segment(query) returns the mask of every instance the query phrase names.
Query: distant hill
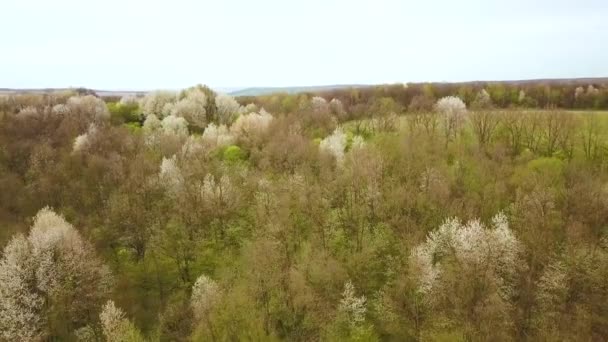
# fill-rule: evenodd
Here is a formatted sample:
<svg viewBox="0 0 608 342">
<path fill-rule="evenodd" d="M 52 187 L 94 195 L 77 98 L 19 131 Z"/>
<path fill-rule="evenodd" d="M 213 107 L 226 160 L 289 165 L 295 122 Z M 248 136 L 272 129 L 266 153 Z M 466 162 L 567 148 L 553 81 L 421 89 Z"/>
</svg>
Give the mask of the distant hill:
<svg viewBox="0 0 608 342">
<path fill-rule="evenodd" d="M 48 94 L 59 93 L 67 91 L 74 91 L 78 88 L 34 88 L 22 89 L 4 88 L 0 88 L 0 95 L 21 94 Z M 111 97 L 134 96 L 142 96 L 148 93 L 147 91 L 124 90 L 98 90 L 92 89 L 91 91 L 95 92 L 98 96 L 103 97 Z"/>
<path fill-rule="evenodd" d="M 346 84 L 342 85 L 304 86 L 282 87 L 250 87 L 246 88 L 230 87 L 224 87 L 214 88 L 217 92 L 224 93 L 237 97 L 242 96 L 259 96 L 280 93 L 285 93 L 292 94 L 306 92 L 320 92 L 351 88 L 364 88 L 377 86 L 381 85 Z M 596 78 L 547 79 L 509 80 L 494 80 L 478 81 L 456 82 L 411 82 L 408 84 L 422 84 L 426 83 L 435 84 L 470 85 L 483 86 L 487 84 L 500 83 L 508 85 L 546 84 L 549 85 L 559 84 L 566 85 L 586 85 L 591 84 L 600 85 L 604 85 L 608 84 L 608 78 L 604 77 L 598 77 Z M 46 94 L 79 89 L 77 88 L 34 88 L 24 89 L 0 88 L 0 95 L 21 94 Z M 148 90 L 99 90 L 91 89 L 97 94 L 102 97 L 119 97 L 129 95 L 142 96 L 148 93 Z"/>
<path fill-rule="evenodd" d="M 292 94 L 304 92 L 316 92 L 333 90 L 337 89 L 354 88 L 358 88 L 367 87 L 370 85 L 327 85 L 323 86 L 310 86 L 288 87 L 255 87 L 247 88 L 230 92 L 229 94 L 236 97 L 241 96 L 257 96 L 273 94 L 278 93 L 287 93 Z"/>
</svg>

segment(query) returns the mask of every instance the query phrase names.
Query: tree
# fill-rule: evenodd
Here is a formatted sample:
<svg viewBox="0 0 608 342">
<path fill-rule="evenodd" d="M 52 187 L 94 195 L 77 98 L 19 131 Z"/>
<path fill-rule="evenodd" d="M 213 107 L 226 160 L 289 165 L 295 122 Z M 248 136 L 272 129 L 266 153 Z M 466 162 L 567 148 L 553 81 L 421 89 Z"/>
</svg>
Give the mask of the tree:
<svg viewBox="0 0 608 342">
<path fill-rule="evenodd" d="M 203 274 L 198 277 L 192 288 L 192 293 L 190 303 L 194 317 L 198 323 L 203 323 L 210 332 L 210 335 L 215 338 L 214 330 L 209 316 L 211 312 L 217 304 L 221 296 L 221 291 L 215 281 Z"/>
<path fill-rule="evenodd" d="M 212 147 L 220 147 L 227 146 L 233 144 L 235 139 L 233 135 L 229 131 L 225 125 L 221 125 L 217 126 L 213 123 L 210 123 L 205 129 L 202 136 L 202 140 L 205 145 Z"/>
<path fill-rule="evenodd" d="M 462 324 L 463 333 L 467 336 L 485 339 L 510 336 L 512 327 L 510 316 L 515 290 L 515 276 L 521 267 L 520 244 L 509 228 L 506 216 L 501 213 L 493 218 L 493 229 L 485 228 L 479 221 L 469 221 L 466 225 L 455 219 L 448 219 L 435 231 L 429 233 L 425 242 L 415 248 L 411 255 L 412 273 L 417 274 L 419 292 L 423 297 L 427 305 L 435 309 L 437 313 Z"/>
<path fill-rule="evenodd" d="M 436 105 L 436 110 L 444 116 L 444 125 L 446 144 L 452 139 L 456 138 L 457 134 L 460 129 L 466 114 L 466 106 L 460 98 L 453 96 L 450 96 L 439 99 Z"/>
<path fill-rule="evenodd" d="M 493 107 L 492 99 L 491 98 L 489 93 L 484 89 L 483 89 L 479 91 L 474 100 L 471 104 L 471 108 L 474 109 L 489 109 Z"/>
<path fill-rule="evenodd" d="M 230 130 L 234 135 L 241 136 L 258 135 L 264 133 L 270 124 L 273 120 L 273 116 L 267 112 L 263 109 L 258 113 L 252 113 L 244 115 L 239 116 L 238 118 L 231 127 Z"/>
<path fill-rule="evenodd" d="M 95 256 L 92 248 L 68 222 L 48 208 L 42 208 L 34 219 L 34 223 L 27 238 L 17 235 L 5 248 L 0 267 L 0 332 L 2 337 L 8 340 L 36 340 L 55 335 L 64 330 L 64 326 L 70 331 L 85 326 L 94 319 L 90 315 L 109 291 L 111 282 L 110 270 Z M 54 317 L 59 317 L 61 321 L 54 321 Z"/>
<path fill-rule="evenodd" d="M 217 110 L 217 120 L 219 124 L 224 125 L 230 125 L 235 119 L 239 113 L 241 107 L 239 103 L 232 97 L 228 95 L 224 94 L 220 94 L 215 97 L 215 102 Z"/>
<path fill-rule="evenodd" d="M 91 121 L 102 121 L 106 120 L 110 118 L 110 114 L 106 105 L 104 101 L 92 95 L 85 96 L 77 96 L 69 98 L 66 105 L 71 112 L 77 112 L 79 115 L 88 117 Z"/>
<path fill-rule="evenodd" d="M 341 119 L 344 119 L 346 114 L 343 103 L 338 99 L 334 98 L 329 103 L 329 108 L 332 114 Z"/>
<path fill-rule="evenodd" d="M 96 126 L 93 122 L 89 127 L 86 133 L 80 135 L 75 138 L 73 146 L 73 152 L 81 152 L 86 150 L 90 145 L 96 137 L 98 131 Z"/>
<path fill-rule="evenodd" d="M 357 297 L 355 293 L 355 288 L 351 282 L 347 281 L 344 286 L 344 290 L 337 311 L 337 315 L 335 320 L 330 327 L 328 333 L 328 339 L 337 341 L 341 340 L 358 341 L 377 341 L 378 337 L 376 336 L 372 325 L 368 324 L 365 317 L 367 309 L 365 296 Z"/>
<path fill-rule="evenodd" d="M 475 110 L 469 113 L 469 120 L 480 145 L 484 146 L 489 143 L 492 139 L 497 128 L 500 122 L 499 113 L 486 109 L 478 109 L 480 110 Z"/>
<path fill-rule="evenodd" d="M 336 128 L 332 134 L 321 141 L 319 147 L 321 150 L 326 152 L 334 156 L 338 163 L 341 164 L 344 158 L 344 154 L 346 146 L 347 140 L 345 135 L 341 128 Z"/>
<path fill-rule="evenodd" d="M 183 117 L 179 117 L 174 115 L 170 115 L 166 117 L 161 121 L 162 130 L 166 134 L 173 135 L 179 137 L 184 137 L 188 135 L 188 123 Z M 153 121 L 150 125 L 151 126 L 155 125 Z"/>
<path fill-rule="evenodd" d="M 311 104 L 313 111 L 318 112 L 328 112 L 329 110 L 329 106 L 326 100 L 320 96 L 316 96 L 311 99 Z"/>
<path fill-rule="evenodd" d="M 33 341 L 41 339 L 47 335 L 46 328 L 46 322 L 44 314 L 44 297 L 37 292 L 36 275 L 36 266 L 31 258 L 32 250 L 30 242 L 21 235 L 16 235 L 4 249 L 2 259 L 0 263 L 0 336 L 7 341 Z"/>
<path fill-rule="evenodd" d="M 104 306 L 100 314 L 100 320 L 103 334 L 107 342 L 143 342 L 145 340 L 137 328 L 126 318 L 124 313 L 121 309 L 116 307 L 113 301 L 109 300 Z"/>
<path fill-rule="evenodd" d="M 157 91 L 146 94 L 146 96 L 141 99 L 141 106 L 142 110 L 145 115 L 149 115 L 153 114 L 159 118 L 163 118 L 170 113 L 165 110 L 167 105 L 173 103 L 176 99 L 176 94 L 172 92 L 164 91 Z"/>
<path fill-rule="evenodd" d="M 159 180 L 162 185 L 171 196 L 178 196 L 182 190 L 184 186 L 184 179 L 181 171 L 177 164 L 177 160 L 175 155 L 171 158 L 163 158 L 160 168 L 159 176 Z"/>
<path fill-rule="evenodd" d="M 185 93 L 185 97 L 176 102 L 171 111 L 172 116 L 184 118 L 191 125 L 203 128 L 207 122 L 207 114 L 206 110 L 207 102 L 207 97 L 203 91 L 194 88 L 194 89 L 189 90 Z"/>
</svg>

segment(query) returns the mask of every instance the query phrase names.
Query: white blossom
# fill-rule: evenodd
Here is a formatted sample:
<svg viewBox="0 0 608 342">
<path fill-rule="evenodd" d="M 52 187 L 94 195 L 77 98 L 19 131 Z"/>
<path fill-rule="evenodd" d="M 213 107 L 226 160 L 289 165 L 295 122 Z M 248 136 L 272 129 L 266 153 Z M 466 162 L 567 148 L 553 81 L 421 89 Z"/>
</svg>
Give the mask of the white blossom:
<svg viewBox="0 0 608 342">
<path fill-rule="evenodd" d="M 184 118 L 189 124 L 201 127 L 204 127 L 206 123 L 206 113 L 207 97 L 203 91 L 196 88 L 188 91 L 185 97 L 177 102 L 175 104 L 171 109 L 171 115 Z"/>
<path fill-rule="evenodd" d="M 316 96 L 311 99 L 311 104 L 313 111 L 318 112 L 328 112 L 329 110 L 329 106 L 327 102 L 324 98 L 317 96 Z"/>
<path fill-rule="evenodd" d="M 109 300 L 103 307 L 100 316 L 100 320 L 103 334 L 107 342 L 133 342 L 144 341 L 140 333 L 130 321 L 126 317 L 124 313 L 120 308 L 116 307 L 113 301 Z"/>
<path fill-rule="evenodd" d="M 545 269 L 538 283 L 538 291 L 537 298 L 540 306 L 545 310 L 550 310 L 553 308 L 559 307 L 566 300 L 569 289 L 567 278 L 567 271 L 565 265 L 560 261 L 556 261 L 549 264 Z"/>
<path fill-rule="evenodd" d="M 488 269 L 492 275 L 492 281 L 497 285 L 502 296 L 510 295 L 510 286 L 511 278 L 516 269 L 520 249 L 519 244 L 509 228 L 505 214 L 499 213 L 493 219 L 493 229 L 487 229 L 477 220 L 470 221 L 466 224 L 462 224 L 459 220 L 454 218 L 446 220 L 437 230 L 430 232 L 425 242 L 414 249 L 411 256 L 411 263 L 418 273 L 419 289 L 422 294 L 430 294 L 441 279 L 442 269 L 441 258 L 447 256 L 455 257 L 463 272 L 479 269 Z"/>
<path fill-rule="evenodd" d="M 96 121 L 101 121 L 106 120 L 110 118 L 110 114 L 106 105 L 104 101 L 92 95 L 88 95 L 86 96 L 74 96 L 69 98 L 66 105 L 71 112 L 77 112 L 88 117 Z"/>
<path fill-rule="evenodd" d="M 192 288 L 191 305 L 195 318 L 199 321 L 205 317 L 218 301 L 221 293 L 219 288 L 215 281 L 204 275 L 199 276 Z"/>
<path fill-rule="evenodd" d="M 345 284 L 341 299 L 338 307 L 338 311 L 343 314 L 345 314 L 348 319 L 349 323 L 353 326 L 360 324 L 365 321 L 366 307 L 366 296 L 357 297 L 355 293 L 355 288 L 351 281 L 347 281 Z"/>
<path fill-rule="evenodd" d="M 159 177 L 161 183 L 168 192 L 172 195 L 176 195 L 180 193 L 184 184 L 184 179 L 181 170 L 178 166 L 175 154 L 172 158 L 163 158 L 160 168 Z"/>
<path fill-rule="evenodd" d="M 230 129 L 233 134 L 238 135 L 245 135 L 260 134 L 266 131 L 274 117 L 263 109 L 258 113 L 252 113 L 244 115 L 239 116 Z"/>
<path fill-rule="evenodd" d="M 105 295 L 108 291 L 111 278 L 108 268 L 100 263 L 94 254 L 91 246 L 84 241 L 71 224 L 48 208 L 43 208 L 36 216 L 28 238 L 18 235 L 5 248 L 0 265 L 0 338 L 8 340 L 42 340 L 46 333 L 45 328 L 48 309 L 56 295 L 68 293 L 74 298 L 65 312 L 70 316 L 64 319 L 75 319 L 90 310 L 96 299 Z"/>
<path fill-rule="evenodd" d="M 148 146 L 154 146 L 158 142 L 160 138 L 160 134 L 163 126 L 162 123 L 155 114 L 149 114 L 146 118 L 143 124 L 142 129 L 145 141 Z"/>
<path fill-rule="evenodd" d="M 466 106 L 464 102 L 460 98 L 453 96 L 447 96 L 439 99 L 436 105 L 436 109 L 446 117 L 446 119 L 453 118 L 462 118 L 466 113 Z"/>
<path fill-rule="evenodd" d="M 23 235 L 16 235 L 3 250 L 3 257 L 0 261 L 0 339 L 8 341 L 33 341 L 42 339 L 45 320 L 43 315 L 44 299 L 37 290 L 36 281 L 36 267 L 35 262 L 31 257 L 31 245 Z"/>
<path fill-rule="evenodd" d="M 154 114 L 159 118 L 163 118 L 170 113 L 165 110 L 165 106 L 170 103 L 173 103 L 176 99 L 176 94 L 172 92 L 166 91 L 157 91 L 149 93 L 140 100 L 140 105 L 144 114 L 149 115 Z"/>
<path fill-rule="evenodd" d="M 256 104 L 251 103 L 241 107 L 240 106 L 239 113 L 240 114 L 242 115 L 256 112 L 258 112 L 258 108 Z"/>
<path fill-rule="evenodd" d="M 155 114 L 151 114 L 146 117 L 142 128 L 145 133 L 152 133 L 162 128 L 162 123 Z"/>
<path fill-rule="evenodd" d="M 167 134 L 177 136 L 188 136 L 188 122 L 182 117 L 178 117 L 173 115 L 169 115 L 161 121 L 161 125 L 164 133 Z"/>
<path fill-rule="evenodd" d="M 206 146 L 217 147 L 227 146 L 233 144 L 235 140 L 234 136 L 229 132 L 228 128 L 224 125 L 217 126 L 213 123 L 210 123 L 206 128 L 202 135 L 202 139 Z"/>
<path fill-rule="evenodd" d="M 436 105 L 436 110 L 441 113 L 444 117 L 446 138 L 449 139 L 453 136 L 455 136 L 460 128 L 466 114 L 466 106 L 464 102 L 459 98 L 454 96 L 447 96 L 449 97 L 444 97 L 439 100 Z"/>
<path fill-rule="evenodd" d="M 57 115 L 66 115 L 69 113 L 69 109 L 67 105 L 63 104 L 58 104 L 54 106 L 53 105 L 51 112 Z"/>
<path fill-rule="evenodd" d="M 125 318 L 124 312 L 120 309 L 116 307 L 113 301 L 109 300 L 104 306 L 100 314 L 100 320 L 104 336 L 110 341 L 114 341 L 119 336 L 120 328 L 122 323 Z"/>
<path fill-rule="evenodd" d="M 332 134 L 325 138 L 321 141 L 319 146 L 321 150 L 326 152 L 334 156 L 339 163 L 343 162 L 344 156 L 344 152 L 346 147 L 347 139 L 346 135 L 340 127 L 337 127 Z"/>
<path fill-rule="evenodd" d="M 240 104 L 231 96 L 224 94 L 220 94 L 215 97 L 215 105 L 216 103 L 218 122 L 221 124 L 229 124 L 233 122 L 236 116 L 240 111 Z"/>
<path fill-rule="evenodd" d="M 73 152 L 78 152 L 85 151 L 90 145 L 92 141 L 95 137 L 98 131 L 97 127 L 93 122 L 91 124 L 86 132 L 76 137 L 73 144 Z"/>
<path fill-rule="evenodd" d="M 217 177 L 211 174 L 207 174 L 203 182 L 201 190 L 201 194 L 206 204 L 212 206 L 216 206 L 225 204 L 231 200 L 235 195 L 235 191 L 229 177 L 226 175 L 222 175 L 221 177 Z"/>
</svg>

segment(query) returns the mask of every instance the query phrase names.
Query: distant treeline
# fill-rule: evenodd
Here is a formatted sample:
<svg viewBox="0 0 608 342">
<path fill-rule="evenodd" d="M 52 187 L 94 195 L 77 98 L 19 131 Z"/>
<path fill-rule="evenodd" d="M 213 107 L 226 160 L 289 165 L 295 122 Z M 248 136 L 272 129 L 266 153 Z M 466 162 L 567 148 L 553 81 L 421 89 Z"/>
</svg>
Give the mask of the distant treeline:
<svg viewBox="0 0 608 342">
<path fill-rule="evenodd" d="M 243 103 L 255 102 L 274 112 L 290 112 L 297 108 L 297 104 L 306 98 L 316 95 L 329 99 L 335 98 L 341 100 L 345 107 L 352 110 L 357 107 L 373 105 L 377 100 L 384 98 L 391 98 L 400 106 L 403 111 L 411 111 L 430 110 L 437 100 L 446 96 L 459 96 L 469 107 L 473 102 L 477 94 L 484 89 L 488 92 L 494 106 L 498 108 L 525 108 L 548 109 L 554 108 L 595 110 L 608 109 L 608 79 L 602 78 L 593 79 L 521 81 L 505 82 L 434 83 L 415 83 L 336 89 L 326 91 L 308 92 L 296 94 L 280 93 L 255 97 L 239 97 L 239 101 Z"/>
</svg>

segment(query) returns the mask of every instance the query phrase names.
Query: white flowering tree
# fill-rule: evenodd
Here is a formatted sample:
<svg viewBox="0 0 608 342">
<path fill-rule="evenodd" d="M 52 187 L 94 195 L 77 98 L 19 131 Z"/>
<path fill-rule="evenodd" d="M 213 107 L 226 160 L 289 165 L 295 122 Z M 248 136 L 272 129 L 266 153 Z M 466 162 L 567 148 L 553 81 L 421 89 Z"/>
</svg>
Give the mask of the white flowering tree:
<svg viewBox="0 0 608 342">
<path fill-rule="evenodd" d="M 229 125 L 233 122 L 240 112 L 241 107 L 239 103 L 231 96 L 224 94 L 220 94 L 215 97 L 215 102 L 217 110 L 217 116 L 218 124 L 223 125 Z"/>
<path fill-rule="evenodd" d="M 202 136 L 202 140 L 205 145 L 211 147 L 221 147 L 230 145 L 234 143 L 235 139 L 228 129 L 225 125 L 220 125 L 218 126 L 211 122 L 205 129 Z"/>
<path fill-rule="evenodd" d="M 440 309 L 454 306 L 456 311 L 440 312 L 450 318 L 456 318 L 474 325 L 483 321 L 497 319 L 507 324 L 514 294 L 514 286 L 515 276 L 522 262 L 520 256 L 520 244 L 510 229 L 506 216 L 501 213 L 492 218 L 493 228 L 487 228 L 477 220 L 464 224 L 455 218 L 446 220 L 438 229 L 428 234 L 426 241 L 412 250 L 410 258 L 411 269 L 417 280 L 419 293 L 427 305 Z M 465 317 L 455 317 L 451 315 L 461 315 Z"/>
<path fill-rule="evenodd" d="M 475 109 L 487 109 L 492 108 L 493 105 L 492 100 L 489 93 L 484 89 L 481 89 L 477 94 L 471 106 Z"/>
<path fill-rule="evenodd" d="M 164 134 L 171 135 L 179 137 L 186 137 L 188 134 L 188 122 L 183 117 L 179 117 L 174 115 L 170 115 L 166 117 L 161 121 L 161 126 Z"/>
<path fill-rule="evenodd" d="M 146 116 L 143 124 L 142 129 L 144 140 L 146 145 L 150 146 L 154 146 L 159 142 L 162 129 L 162 123 L 155 114 L 151 114 Z"/>
<path fill-rule="evenodd" d="M 259 111 L 258 106 L 252 103 L 250 103 L 245 106 L 240 107 L 239 112 L 239 114 L 244 115 L 246 114 L 258 112 Z"/>
<path fill-rule="evenodd" d="M 78 132 L 85 131 L 91 123 L 101 125 L 109 120 L 110 114 L 105 102 L 103 100 L 91 95 L 85 96 L 73 96 L 68 99 L 65 105 L 57 106 L 53 108 L 52 112 L 61 115 L 66 123 L 69 122 L 71 127 Z M 40 114 L 47 113 L 41 111 Z"/>
<path fill-rule="evenodd" d="M 193 88 L 185 92 L 185 97 L 176 102 L 171 109 L 171 115 L 184 118 L 190 125 L 201 127 L 205 127 L 207 120 L 207 96 L 203 91 L 197 88 Z"/>
<path fill-rule="evenodd" d="M 438 112 L 444 116 L 444 125 L 446 141 L 446 145 L 451 139 L 455 139 L 461 127 L 467 112 L 465 103 L 460 98 L 453 96 L 447 96 L 438 100 L 435 107 Z"/>
<path fill-rule="evenodd" d="M 97 126 L 93 122 L 91 124 L 86 132 L 76 137 L 73 144 L 73 153 L 79 152 L 86 151 L 94 141 L 98 132 Z"/>
<path fill-rule="evenodd" d="M 267 112 L 263 109 L 258 113 L 252 113 L 244 115 L 239 116 L 230 129 L 231 133 L 237 136 L 248 136 L 252 135 L 261 134 L 265 132 L 268 128 L 273 120 L 273 116 Z"/>
<path fill-rule="evenodd" d="M 344 286 L 342 297 L 338 305 L 336 318 L 329 328 L 329 335 L 326 339 L 330 340 L 371 341 L 377 340 L 372 325 L 366 322 L 367 300 L 365 296 L 357 296 L 355 288 L 351 281 L 347 281 Z"/>
<path fill-rule="evenodd" d="M 157 91 L 149 93 L 140 100 L 140 106 L 142 110 L 145 115 L 149 115 L 153 114 L 161 119 L 170 114 L 167 110 L 168 109 L 167 105 L 174 103 L 176 100 L 176 95 L 174 92 L 164 91 Z"/>
<path fill-rule="evenodd" d="M 110 114 L 106 104 L 103 100 L 91 95 L 85 96 L 74 96 L 69 98 L 66 105 L 67 105 L 70 111 L 77 111 L 86 115 L 97 121 L 101 121 L 106 120 L 110 118 Z"/>
<path fill-rule="evenodd" d="M 159 179 L 160 183 L 170 195 L 174 196 L 178 196 L 182 190 L 184 185 L 184 178 L 182 174 L 181 170 L 177 164 L 177 159 L 175 155 L 173 157 L 169 158 L 164 157 L 161 163 L 159 173 Z"/>
<path fill-rule="evenodd" d="M 208 321 L 208 317 L 209 313 L 217 303 L 221 295 L 220 289 L 216 282 L 203 274 L 197 278 L 197 280 L 193 286 L 190 304 L 195 318 L 199 322 L 204 320 Z"/>
<path fill-rule="evenodd" d="M 340 127 L 336 128 L 332 134 L 325 138 L 321 141 L 319 146 L 321 150 L 334 156 L 337 162 L 340 164 L 344 161 L 344 154 L 347 142 L 347 138 L 346 135 Z"/>
<path fill-rule="evenodd" d="M 145 340 L 139 331 L 132 322 L 128 319 L 120 308 L 116 307 L 113 301 L 109 300 L 103 307 L 99 317 L 103 335 L 107 342 L 143 342 Z"/>
<path fill-rule="evenodd" d="M 316 96 L 311 99 L 311 104 L 313 111 L 320 113 L 324 113 L 329 111 L 329 106 L 326 100 L 320 96 Z"/>
<path fill-rule="evenodd" d="M 27 237 L 19 235 L 13 238 L 5 248 L 0 263 L 0 338 L 9 341 L 32 341 L 41 340 L 50 334 L 47 318 L 51 313 L 62 316 L 73 330 L 78 328 L 89 319 L 89 313 L 94 312 L 109 291 L 111 280 L 109 269 L 95 256 L 92 248 L 68 222 L 48 208 L 41 209 L 34 219 L 34 223 Z"/>
<path fill-rule="evenodd" d="M 366 308 L 366 300 L 365 296 L 357 297 L 355 293 L 355 289 L 351 281 L 347 281 L 345 284 L 343 293 L 342 294 L 342 298 L 338 307 L 338 311 L 346 316 L 349 324 L 353 326 L 360 324 L 365 320 Z"/>
</svg>

